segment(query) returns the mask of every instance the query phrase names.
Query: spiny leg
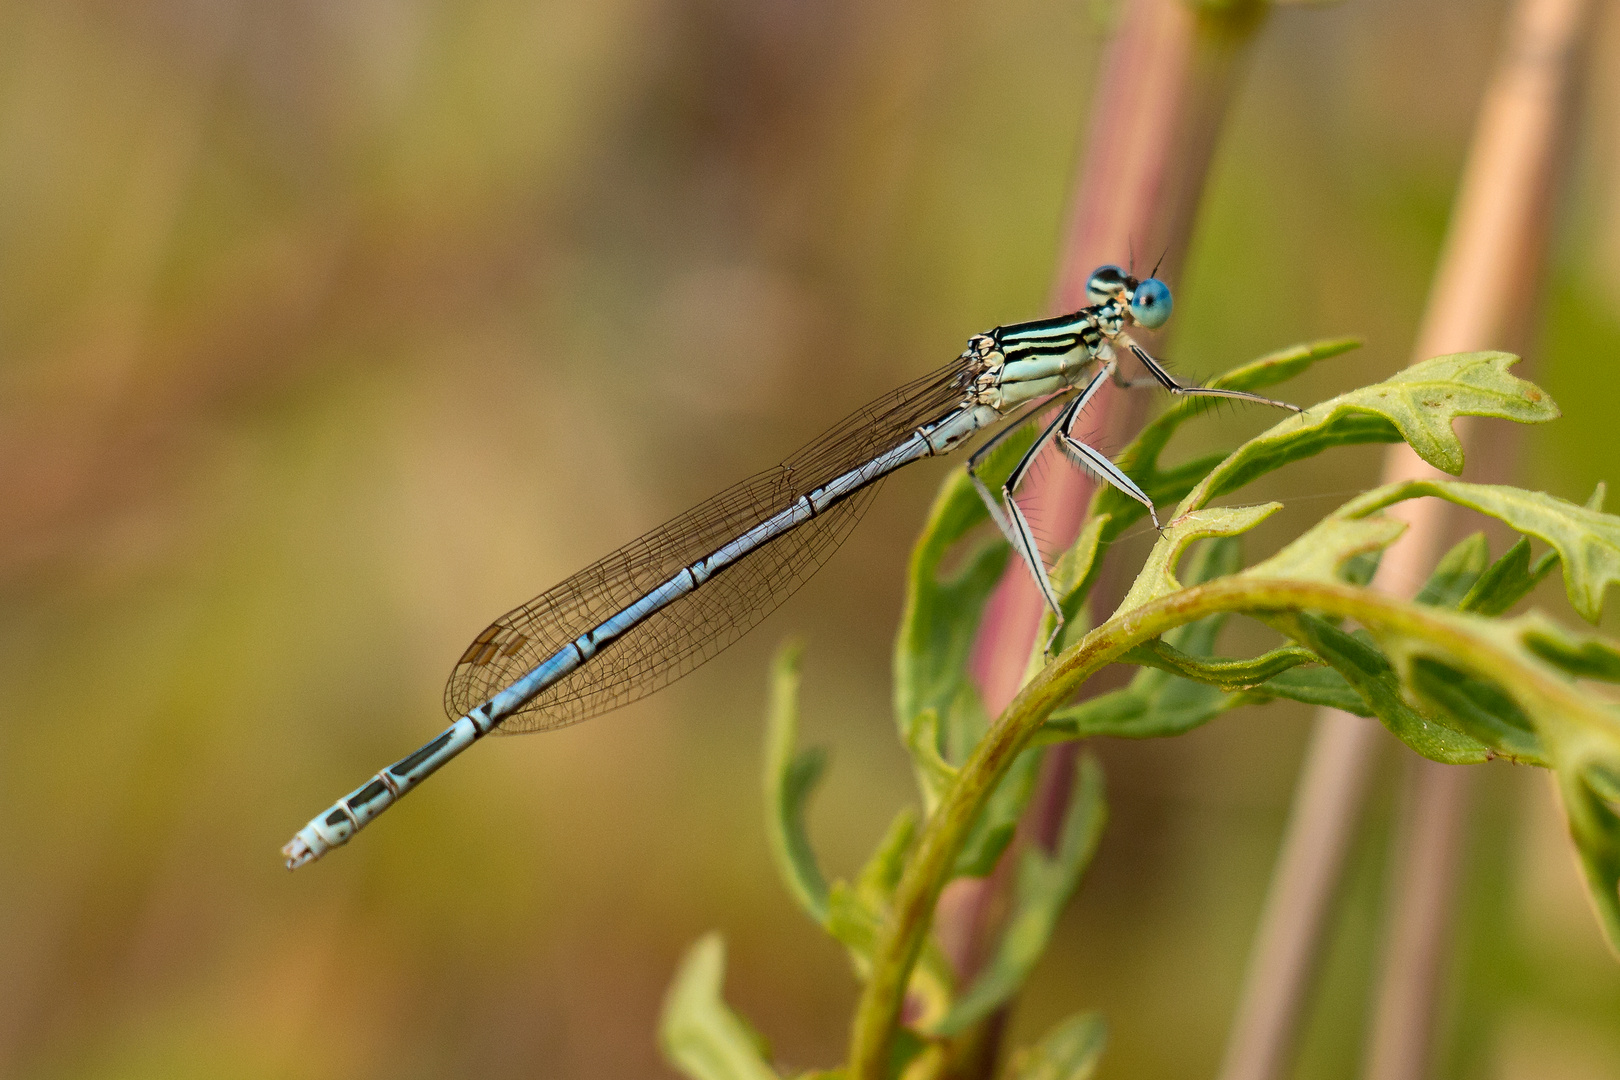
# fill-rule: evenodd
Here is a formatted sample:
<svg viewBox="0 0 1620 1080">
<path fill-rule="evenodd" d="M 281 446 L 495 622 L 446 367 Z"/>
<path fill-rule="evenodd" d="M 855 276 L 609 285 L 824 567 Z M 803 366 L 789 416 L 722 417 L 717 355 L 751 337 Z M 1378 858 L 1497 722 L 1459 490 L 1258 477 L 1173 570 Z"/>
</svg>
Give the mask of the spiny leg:
<svg viewBox="0 0 1620 1080">
<path fill-rule="evenodd" d="M 974 470 L 993 443 L 1023 424 L 1022 420 L 999 433 L 994 440 L 978 450 L 969 461 L 967 471 L 995 523 L 1013 548 L 1022 558 L 1045 602 L 1061 626 L 1063 618 L 1054 590 L 1041 558 L 1033 533 L 1014 496 L 1017 487 L 1039 453 L 1069 420 L 1080 397 L 1063 406 L 1056 418 L 1042 431 L 1009 475 L 1001 488 L 1006 510 L 1002 509 Z M 1024 420 L 1031 418 L 1037 410 L 1033 410 Z"/>
<path fill-rule="evenodd" d="M 1016 548 L 1019 542 L 1014 535 L 1014 530 L 994 498 L 979 476 L 977 470 L 989 453 L 1013 433 L 1021 429 L 1039 413 L 1043 407 L 1051 403 L 1051 399 L 1033 402 L 1025 406 L 1015 418 L 974 451 L 966 463 L 966 471 L 976 490 L 998 528 Z"/>
<path fill-rule="evenodd" d="M 1121 338 L 1129 349 L 1148 371 L 1152 380 L 1173 394 L 1188 396 L 1198 396 L 1242 400 L 1286 409 L 1296 413 L 1304 412 L 1301 408 L 1293 404 L 1238 390 L 1189 386 L 1178 383 L 1165 369 L 1162 364 L 1129 338 Z M 1151 384 L 1146 380 L 1122 380 L 1115 377 L 1120 386 L 1127 388 Z"/>
<path fill-rule="evenodd" d="M 991 444 L 981 448 L 968 463 L 968 472 L 996 524 L 1025 563 L 1055 620 L 1054 630 L 1046 644 L 1048 652 L 1065 622 L 1061 607 L 1043 563 L 1031 528 L 1016 499 L 1017 490 L 1040 451 L 1050 442 L 1055 442 L 1082 465 L 1145 506 L 1157 527 L 1158 522 L 1151 498 L 1104 455 L 1074 438 L 1070 433 L 1082 411 L 1100 389 L 1104 382 L 1115 374 L 1115 364 L 1109 359 L 1097 372 L 1077 397 L 1066 405 L 1035 441 L 1002 485 L 1004 511 L 974 471 Z"/>
<path fill-rule="evenodd" d="M 1114 378 L 1118 372 L 1115 363 L 1111 360 L 1106 363 L 1077 400 L 1069 416 L 1069 421 L 1058 434 L 1057 440 L 1061 449 L 1085 469 L 1094 473 L 1121 492 L 1145 507 L 1156 529 L 1162 529 L 1152 499 L 1106 455 L 1074 437 L 1072 430 L 1084 406 L 1098 389 L 1105 378 Z"/>
</svg>

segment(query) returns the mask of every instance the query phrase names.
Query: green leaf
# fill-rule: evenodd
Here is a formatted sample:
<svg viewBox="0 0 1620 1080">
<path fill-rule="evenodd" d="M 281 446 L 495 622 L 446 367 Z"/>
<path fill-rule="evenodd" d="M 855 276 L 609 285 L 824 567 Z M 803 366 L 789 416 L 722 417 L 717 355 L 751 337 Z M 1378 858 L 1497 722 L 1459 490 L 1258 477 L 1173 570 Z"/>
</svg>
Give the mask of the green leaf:
<svg viewBox="0 0 1620 1080">
<path fill-rule="evenodd" d="M 825 929 L 849 950 L 859 977 L 864 981 L 869 973 L 874 944 L 881 925 L 882 913 L 865 899 L 854 885 L 843 881 L 835 881 L 829 893 L 829 916 Z"/>
<path fill-rule="evenodd" d="M 1488 544 L 1484 533 L 1478 532 L 1461 541 L 1443 556 L 1429 579 L 1415 597 L 1415 602 L 1432 606 L 1455 608 L 1474 586 L 1490 564 Z"/>
<path fill-rule="evenodd" d="M 1009 1080 L 1088 1080 L 1093 1074 L 1104 1050 L 1107 1038 L 1106 1024 L 1098 1013 L 1082 1013 L 1065 1020 L 1043 1037 L 1035 1046 L 1021 1051 L 1014 1057 L 1007 1073 Z"/>
<path fill-rule="evenodd" d="M 971 828 L 952 872 L 952 876 L 983 877 L 991 873 L 1004 850 L 1015 834 L 1019 821 L 1036 785 L 1041 757 L 1037 751 L 1027 751 L 1019 756 L 1002 780 Z"/>
<path fill-rule="evenodd" d="M 1282 504 L 1274 502 L 1252 507 L 1224 507 L 1192 511 L 1179 517 L 1167 525 L 1125 598 L 1111 618 L 1117 619 L 1123 614 L 1154 600 L 1180 590 L 1182 586 L 1173 574 L 1185 548 L 1194 541 L 1202 538 L 1235 536 L 1248 531 L 1280 509 Z"/>
<path fill-rule="evenodd" d="M 1548 551 L 1532 566 L 1530 559 L 1530 545 L 1527 538 L 1520 537 L 1510 549 L 1483 573 L 1458 605 L 1461 610 L 1492 617 L 1504 614 L 1546 577 L 1558 563 L 1557 553 Z"/>
<path fill-rule="evenodd" d="M 1351 585 L 1364 586 L 1369 585 L 1376 573 L 1381 561 L 1382 551 L 1365 552 L 1352 557 L 1340 569 L 1340 578 Z"/>
<path fill-rule="evenodd" d="M 1319 361 L 1343 354 L 1360 347 L 1362 342 L 1352 337 L 1339 337 L 1293 346 L 1274 352 L 1227 372 L 1209 383 L 1209 387 L 1250 391 L 1255 391 L 1279 384 L 1301 375 Z"/>
<path fill-rule="evenodd" d="M 1284 697 L 1364 715 L 1375 715 L 1419 754 L 1450 763 L 1468 763 L 1499 753 L 1529 763 L 1544 764 L 1542 749 L 1527 721 L 1508 699 L 1487 685 L 1450 669 L 1427 668 L 1415 671 L 1413 689 L 1434 715 L 1428 717 L 1405 702 L 1392 667 L 1365 634 L 1346 635 L 1327 621 L 1308 617 L 1299 625 L 1335 651 L 1328 659 L 1333 671 L 1291 672 L 1256 689 L 1250 700 Z M 1277 555 L 1247 572 L 1256 576 L 1335 580 L 1341 563 L 1351 556 L 1381 549 L 1403 532 L 1405 525 L 1383 517 L 1351 518 L 1335 515 L 1324 520 Z M 1488 545 L 1482 532 L 1461 541 L 1444 556 L 1415 602 L 1451 608 L 1469 598 L 1488 572 Z M 1487 588 L 1498 601 L 1517 587 L 1511 578 L 1515 564 L 1510 561 Z"/>
<path fill-rule="evenodd" d="M 827 754 L 821 747 L 796 752 L 802 643 L 791 641 L 780 647 L 773 663 L 771 678 L 771 704 L 767 721 L 764 780 L 767 837 L 776 867 L 791 895 L 816 922 L 825 924 L 828 916 L 828 887 L 808 837 L 804 817 L 806 805 L 825 767 Z"/>
<path fill-rule="evenodd" d="M 1381 648 L 1409 684 L 1419 684 L 1426 668 L 1452 668 L 1505 697 L 1535 731 L 1542 753 L 1556 771 L 1571 834 L 1581 860 L 1592 899 L 1611 949 L 1620 955 L 1620 798 L 1620 712 L 1578 689 L 1561 663 L 1604 654 L 1620 654 L 1620 646 L 1599 641 L 1590 651 L 1535 613 L 1508 621 L 1434 611 L 1428 618 L 1435 628 L 1421 634 L 1383 624 L 1376 635 Z M 1561 637 L 1565 639 L 1553 650 L 1547 643 Z M 1488 725 L 1479 734 L 1490 735 Z"/>
<path fill-rule="evenodd" d="M 838 881 L 829 889 L 828 916 L 824 925 L 829 934 L 847 948 L 856 974 L 863 981 L 869 976 L 875 944 L 917 833 L 917 815 L 909 806 L 898 813 L 854 884 Z M 943 1014 L 952 992 L 953 979 L 948 963 L 936 944 L 929 945 L 912 975 L 911 988 L 922 1008 L 921 1015 L 930 1019 Z"/>
<path fill-rule="evenodd" d="M 1304 664 L 1314 664 L 1320 661 L 1308 650 L 1296 645 L 1286 645 L 1249 659 L 1202 657 L 1190 655 L 1161 640 L 1156 640 L 1140 646 L 1125 655 L 1122 661 L 1151 667 L 1228 692 L 1253 689 L 1284 672 Z"/>
<path fill-rule="evenodd" d="M 932 706 L 918 713 L 904 734 L 907 748 L 912 758 L 914 771 L 924 798 L 925 810 L 931 814 L 946 789 L 955 781 L 958 770 L 941 753 L 941 725 L 938 710 Z"/>
<path fill-rule="evenodd" d="M 993 956 L 965 993 L 952 1003 L 949 1012 L 931 1028 L 935 1035 L 954 1036 L 989 1015 L 1016 994 L 1044 952 L 1059 917 L 1096 848 L 1106 816 L 1101 768 L 1089 755 L 1078 764 L 1075 790 L 1062 828 L 1057 851 L 1050 856 L 1032 846 L 1021 853 L 1012 911 Z"/>
<path fill-rule="evenodd" d="M 1488 416 L 1526 422 L 1541 422 L 1558 417 L 1557 407 L 1535 385 L 1512 376 L 1506 370 L 1519 359 L 1505 352 L 1481 352 L 1446 355 L 1414 364 L 1381 383 L 1351 391 L 1289 417 L 1235 451 L 1183 500 L 1178 513 L 1205 506 L 1210 500 L 1244 486 L 1261 475 L 1336 445 L 1406 440 L 1427 463 L 1455 475 L 1463 466 L 1462 446 L 1450 427 L 1457 417 L 1467 415 Z"/>
<path fill-rule="evenodd" d="M 1204 723 L 1244 700 L 1209 686 L 1173 675 L 1171 669 L 1178 666 L 1194 671 L 1211 656 L 1224 617 L 1212 617 L 1175 629 L 1160 641 L 1143 647 L 1139 655 L 1127 654 L 1122 660 L 1147 664 L 1150 668 L 1137 674 L 1127 687 L 1091 698 L 1051 714 L 1036 742 L 1042 744 L 1100 735 L 1131 738 L 1154 738 L 1183 733 Z M 1201 583 L 1234 573 L 1241 564 L 1241 542 L 1234 536 L 1204 543 L 1189 567 L 1189 582 Z M 1234 668 L 1249 662 L 1228 661 Z"/>
<path fill-rule="evenodd" d="M 942 580 L 940 570 L 948 554 L 970 531 L 988 522 L 989 514 L 964 470 L 952 473 L 936 499 L 927 524 L 912 553 L 908 575 L 907 596 L 894 656 L 896 718 L 903 741 L 916 754 L 927 749 L 918 725 L 934 724 L 932 748 L 936 758 L 946 746 L 971 745 L 980 732 L 956 731 L 958 726 L 982 724 L 982 708 L 977 708 L 977 693 L 966 676 L 967 663 L 985 602 L 1003 575 L 1010 549 L 999 536 L 968 552 L 954 576 Z M 930 800 L 936 794 L 930 762 L 918 757 L 919 782 Z"/>
<path fill-rule="evenodd" d="M 839 881 L 831 887 L 827 927 L 832 936 L 850 949 L 858 972 L 864 974 L 870 959 L 871 943 L 890 901 L 915 837 L 917 822 L 916 812 L 907 806 L 898 813 L 853 885 Z"/>
<path fill-rule="evenodd" d="M 1507 486 L 1419 480 L 1386 485 L 1349 502 L 1335 512 L 1335 517 L 1361 517 L 1401 501 L 1422 496 L 1438 497 L 1497 518 L 1519 532 L 1542 540 L 1556 550 L 1563 567 L 1567 595 L 1574 609 L 1591 623 L 1598 621 L 1606 588 L 1620 580 L 1620 518 L 1546 494 Z"/>
<path fill-rule="evenodd" d="M 1419 656 L 1412 659 L 1408 672 L 1411 688 L 1417 696 L 1447 719 L 1450 726 L 1490 747 L 1495 753 L 1525 764 L 1547 766 L 1551 764 L 1530 720 L 1510 697 L 1495 686 L 1432 658 Z"/>
<path fill-rule="evenodd" d="M 1573 635 L 1536 612 L 1532 612 L 1512 622 L 1519 632 L 1520 640 L 1529 652 L 1572 677 L 1620 683 L 1620 646 L 1606 638 Z"/>
<path fill-rule="evenodd" d="M 1421 713 L 1406 702 L 1401 693 L 1400 680 L 1390 662 L 1364 631 L 1349 635 L 1322 618 L 1307 613 L 1295 612 L 1263 619 L 1311 650 L 1344 678 L 1385 726 L 1416 752 L 1435 761 L 1451 764 L 1480 763 L 1493 756 L 1488 746 Z"/>
<path fill-rule="evenodd" d="M 1157 709 L 1147 695 L 1138 688 L 1133 680 L 1132 685 L 1096 696 L 1055 711 L 1047 718 L 1033 744 L 1038 746 L 1102 736 L 1126 738 L 1154 738 L 1183 733 L 1213 718 L 1214 712 L 1171 717 L 1163 710 Z M 1169 684 L 1169 676 L 1163 676 L 1162 686 Z"/>
<path fill-rule="evenodd" d="M 772 703 L 767 726 L 765 789 L 767 835 L 777 868 L 799 905 L 849 950 L 857 974 L 864 978 L 870 967 L 874 942 L 915 835 L 917 816 L 909 806 L 900 811 L 855 883 L 826 883 L 807 836 L 803 817 L 806 803 L 825 765 L 825 753 L 818 748 L 795 753 L 802 645 L 791 641 L 779 649 L 772 671 Z M 943 1012 L 950 990 L 949 969 L 937 949 L 928 955 L 913 979 L 932 1016 Z M 932 709 L 928 709 L 919 726 L 928 741 L 933 738 Z M 950 778 L 956 772 L 946 765 Z"/>
<path fill-rule="evenodd" d="M 1559 787 L 1569 829 L 1576 846 L 1591 898 L 1611 949 L 1620 955 L 1620 775 L 1610 766 L 1596 764 L 1586 768 L 1559 768 Z"/>
<path fill-rule="evenodd" d="M 1520 361 L 1518 356 L 1501 352 L 1475 352 L 1444 355 L 1405 368 L 1373 389 L 1379 402 L 1369 408 L 1393 421 L 1405 440 L 1426 462 L 1452 475 L 1460 473 L 1464 463 L 1462 444 L 1452 429 L 1452 420 L 1465 415 L 1508 419 L 1523 423 L 1539 423 L 1558 418 L 1559 408 L 1537 386 L 1508 374 L 1507 369 Z"/>
<path fill-rule="evenodd" d="M 1367 519 L 1341 519 L 1329 516 L 1270 558 L 1244 571 L 1253 577 L 1330 581 L 1342 580 L 1341 567 L 1354 557 L 1380 551 L 1396 540 L 1406 528 L 1405 523 L 1383 516 Z"/>
<path fill-rule="evenodd" d="M 904 869 L 904 862 L 915 838 L 918 814 L 910 807 L 903 807 L 896 815 L 878 846 L 862 870 L 857 881 L 857 890 L 876 907 L 886 906 Z"/>
<path fill-rule="evenodd" d="M 721 996 L 725 962 L 724 944 L 718 933 L 710 933 L 698 941 L 688 952 L 665 999 L 659 1026 L 660 1049 L 670 1065 L 693 1080 L 776 1080 L 777 1075 L 768 1063 L 768 1045 L 752 1027 L 726 1005 Z"/>
<path fill-rule="evenodd" d="M 1301 668 L 1284 672 L 1245 693 L 1245 702 L 1259 703 L 1279 697 L 1286 698 L 1315 706 L 1331 708 L 1365 717 L 1372 717 L 1374 713 L 1363 697 L 1355 691 L 1339 672 L 1330 668 Z"/>
</svg>

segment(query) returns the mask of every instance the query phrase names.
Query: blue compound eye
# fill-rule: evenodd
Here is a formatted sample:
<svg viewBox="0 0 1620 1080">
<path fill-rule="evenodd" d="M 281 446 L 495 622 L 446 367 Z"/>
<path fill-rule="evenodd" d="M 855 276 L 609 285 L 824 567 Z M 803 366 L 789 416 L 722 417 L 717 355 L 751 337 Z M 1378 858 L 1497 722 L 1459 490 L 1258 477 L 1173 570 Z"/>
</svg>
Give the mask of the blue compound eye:
<svg viewBox="0 0 1620 1080">
<path fill-rule="evenodd" d="M 1157 329 L 1165 323 L 1171 314 L 1172 300 L 1169 288 L 1157 279 L 1147 279 L 1137 288 L 1131 298 L 1129 307 L 1132 320 L 1146 329 Z"/>
<path fill-rule="evenodd" d="M 1127 273 L 1121 268 L 1112 264 L 1103 266 L 1095 270 L 1088 281 L 1087 291 L 1089 300 L 1094 304 L 1101 304 L 1124 293 L 1126 289 Z"/>
</svg>

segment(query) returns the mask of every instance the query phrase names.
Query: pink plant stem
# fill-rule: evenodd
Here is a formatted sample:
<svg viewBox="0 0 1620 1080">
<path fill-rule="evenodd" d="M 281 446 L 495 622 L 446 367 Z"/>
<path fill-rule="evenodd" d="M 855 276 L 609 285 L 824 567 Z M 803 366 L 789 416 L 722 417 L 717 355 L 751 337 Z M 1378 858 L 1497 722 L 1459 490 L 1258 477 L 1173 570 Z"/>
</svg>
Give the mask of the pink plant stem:
<svg viewBox="0 0 1620 1080">
<path fill-rule="evenodd" d="M 1264 5 L 1239 5 L 1237 12 L 1200 13 L 1182 0 L 1134 0 L 1107 50 L 1093 106 L 1084 166 L 1075 189 L 1053 297 L 1054 310 L 1069 311 L 1085 305 L 1085 283 L 1095 266 L 1134 259 L 1140 272 L 1159 262 L 1159 276 L 1173 280 L 1183 261 L 1212 152 L 1250 42 L 1263 19 Z M 1000 713 L 1022 685 L 1043 606 L 1027 575 L 1016 569 L 1004 579 L 985 619 L 974 664 L 990 714 Z M 976 973 L 993 945 L 1005 901 L 1011 857 L 1004 857 L 996 875 L 954 882 L 942 897 L 935 925 L 941 941 L 964 983 Z M 1034 476 L 1031 498 L 1046 508 L 1043 529 L 1061 545 L 1073 541 L 1094 486 L 1080 471 L 1062 466 Z M 1076 750 L 1062 746 L 1049 754 L 1025 827 L 1026 835 L 1050 849 L 1066 806 Z M 1117 442 L 1140 425 L 1150 400 L 1143 394 L 1125 394 L 1106 387 L 1093 408 L 1110 441 Z M 1093 602 L 1106 610 L 1121 592 L 1116 576 L 1105 571 Z M 1099 679 L 1089 693 L 1109 688 Z"/>
<path fill-rule="evenodd" d="M 1572 109 L 1581 33 L 1589 14 L 1588 0 L 1518 0 L 1508 24 L 1506 49 L 1484 98 L 1450 228 L 1414 353 L 1414 361 L 1456 350 L 1513 347 L 1524 339 L 1533 319 L 1549 218 Z M 1388 742 L 1372 721 L 1326 709 L 1319 715 L 1258 934 L 1220 1080 L 1273 1080 L 1287 1074 L 1320 951 L 1377 754 Z M 1370 1043 L 1367 1075 L 1375 1080 L 1416 1080 L 1426 1074 L 1432 1040 L 1435 992 L 1440 980 L 1465 827 L 1466 778 L 1461 769 L 1415 759 L 1378 1006 Z M 1421 584 L 1458 526 L 1449 503 L 1423 499 L 1392 510 L 1408 522 L 1408 533 L 1386 555 L 1373 585 L 1386 591 L 1409 594 Z M 1383 481 L 1440 476 L 1401 443 L 1387 455 Z M 1470 473 L 1477 479 L 1501 479 L 1509 470 L 1508 453 L 1479 453 Z M 1473 455 L 1474 423 L 1463 419 L 1456 430 Z"/>
</svg>

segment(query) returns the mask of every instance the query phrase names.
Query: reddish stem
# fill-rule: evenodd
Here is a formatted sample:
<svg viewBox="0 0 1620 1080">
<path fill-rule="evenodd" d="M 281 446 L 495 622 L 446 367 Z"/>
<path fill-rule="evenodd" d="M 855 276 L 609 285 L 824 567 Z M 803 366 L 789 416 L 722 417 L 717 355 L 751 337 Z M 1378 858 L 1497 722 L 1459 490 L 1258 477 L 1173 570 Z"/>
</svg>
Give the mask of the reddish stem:
<svg viewBox="0 0 1620 1080">
<path fill-rule="evenodd" d="M 1180 0 L 1140 0 L 1130 5 L 1106 53 L 1093 106 L 1084 162 L 1074 193 L 1053 296 L 1053 308 L 1066 312 L 1085 305 L 1085 283 L 1096 265 L 1135 261 L 1138 272 L 1158 264 L 1158 275 L 1174 281 L 1183 261 L 1220 125 L 1241 73 L 1243 59 L 1264 15 L 1264 5 L 1241 5 L 1220 13 L 1201 12 Z M 1006 576 L 987 611 L 974 664 L 988 712 L 1000 713 L 1021 687 L 1044 604 L 1020 566 Z M 958 880 L 941 897 L 935 926 L 964 986 L 978 972 L 997 939 L 1018 845 L 1014 843 L 990 878 Z M 1029 499 L 1048 509 L 1042 527 L 1062 547 L 1075 537 L 1095 485 L 1077 469 L 1054 468 L 1033 477 Z M 1067 805 L 1077 748 L 1066 744 L 1049 753 L 1021 835 L 1051 850 Z M 1144 394 L 1122 394 L 1110 385 L 1093 406 L 1109 442 L 1121 442 L 1142 423 L 1150 399 Z M 1110 610 L 1124 590 L 1117 574 L 1106 567 L 1094 591 L 1094 607 Z M 1087 685 L 1086 694 L 1102 693 L 1118 684 L 1105 673 Z M 995 1054 L 974 1054 L 985 1070 L 993 1065 Z"/>
</svg>

